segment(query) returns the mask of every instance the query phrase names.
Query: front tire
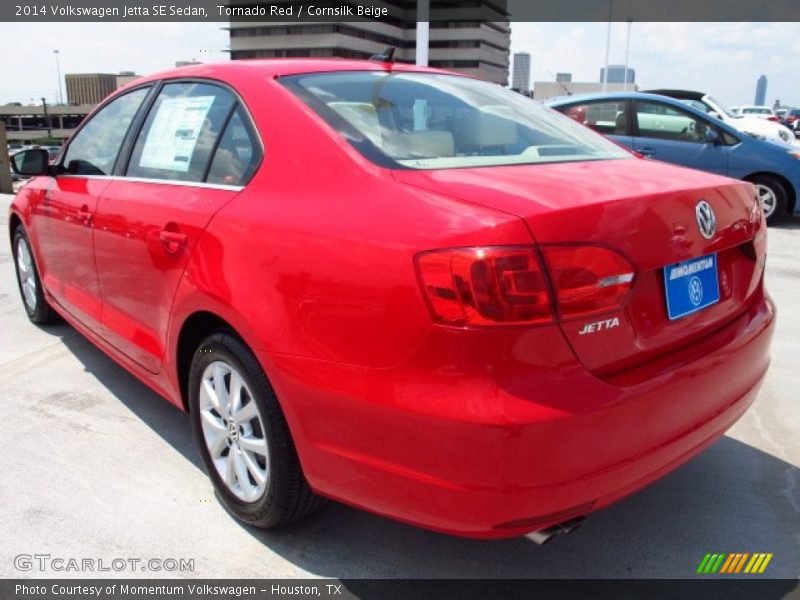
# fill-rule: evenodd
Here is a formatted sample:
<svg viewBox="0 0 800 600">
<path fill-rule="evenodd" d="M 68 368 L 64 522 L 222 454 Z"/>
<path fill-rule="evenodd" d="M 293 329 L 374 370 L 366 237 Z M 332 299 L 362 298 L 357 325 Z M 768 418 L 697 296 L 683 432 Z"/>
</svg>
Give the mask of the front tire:
<svg viewBox="0 0 800 600">
<path fill-rule="evenodd" d="M 57 315 L 45 298 L 43 289 L 29 239 L 22 225 L 18 225 L 14 233 L 12 244 L 13 255 L 19 291 L 27 314 L 30 321 L 38 325 L 43 325 L 57 321 Z"/>
<path fill-rule="evenodd" d="M 750 179 L 751 183 L 755 186 L 758 197 L 764 211 L 764 214 L 768 225 L 774 225 L 783 219 L 786 213 L 788 204 L 788 195 L 784 186 L 777 178 L 767 175 L 760 175 Z"/>
<path fill-rule="evenodd" d="M 289 429 L 275 394 L 255 356 L 230 330 L 223 330 L 212 335 L 202 342 L 195 353 L 190 370 L 188 390 L 192 423 L 203 461 L 218 497 L 225 508 L 240 520 L 253 526 L 266 529 L 284 526 L 304 518 L 323 504 L 324 500 L 312 492 L 305 480 Z"/>
</svg>

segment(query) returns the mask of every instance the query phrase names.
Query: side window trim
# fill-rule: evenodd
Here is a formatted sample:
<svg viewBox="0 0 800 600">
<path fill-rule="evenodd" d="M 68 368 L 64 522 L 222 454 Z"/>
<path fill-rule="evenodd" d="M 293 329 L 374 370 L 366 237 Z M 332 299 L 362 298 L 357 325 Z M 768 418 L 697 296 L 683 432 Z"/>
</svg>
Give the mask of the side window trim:
<svg viewBox="0 0 800 600">
<path fill-rule="evenodd" d="M 626 131 L 625 136 L 633 138 L 638 130 L 638 120 L 634 112 L 635 108 L 635 102 L 632 98 L 625 99 L 625 109 L 627 113 L 626 118 Z"/>
<path fill-rule="evenodd" d="M 59 156 L 58 171 L 58 175 L 69 175 L 68 171 L 64 163 L 70 147 L 83 129 L 111 103 L 129 94 L 143 89 L 150 88 L 148 94 L 140 105 L 134 118 L 129 126 L 118 153 L 111 174 L 104 176 L 92 176 L 95 177 L 109 177 L 115 174 L 118 161 L 123 154 L 126 140 L 134 124 L 143 112 L 143 109 L 147 106 L 154 87 L 158 87 L 151 82 L 130 89 L 121 94 L 112 94 L 100 104 L 92 114 L 83 120 L 71 135 Z"/>
<path fill-rule="evenodd" d="M 163 81 L 156 81 L 145 98 L 139 110 L 130 125 L 123 140 L 120 151 L 115 162 L 112 173 L 116 176 L 124 176 L 133 148 L 133 146 L 152 106 L 159 94 L 163 86 Z"/>
</svg>

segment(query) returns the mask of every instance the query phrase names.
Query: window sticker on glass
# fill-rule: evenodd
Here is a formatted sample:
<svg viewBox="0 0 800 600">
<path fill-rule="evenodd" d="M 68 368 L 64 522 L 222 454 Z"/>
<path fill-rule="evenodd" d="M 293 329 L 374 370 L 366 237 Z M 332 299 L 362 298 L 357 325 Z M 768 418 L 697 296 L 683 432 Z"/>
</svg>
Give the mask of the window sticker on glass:
<svg viewBox="0 0 800 600">
<path fill-rule="evenodd" d="M 204 122 L 214 100 L 214 96 L 205 96 L 173 98 L 164 99 L 160 104 L 144 146 L 139 163 L 139 167 L 187 172 Z"/>
</svg>

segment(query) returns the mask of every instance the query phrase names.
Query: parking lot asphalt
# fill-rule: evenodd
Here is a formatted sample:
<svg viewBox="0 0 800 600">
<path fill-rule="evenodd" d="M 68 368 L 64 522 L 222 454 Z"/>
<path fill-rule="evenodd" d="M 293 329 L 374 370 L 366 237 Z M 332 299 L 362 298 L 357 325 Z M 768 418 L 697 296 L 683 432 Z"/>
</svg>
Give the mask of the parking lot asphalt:
<svg viewBox="0 0 800 600">
<path fill-rule="evenodd" d="M 466 540 L 429 532 L 333 503 L 305 522 L 278 532 L 257 532 L 236 523 L 215 500 L 195 446 L 188 417 L 144 386 L 65 324 L 38 328 L 27 320 L 18 295 L 8 241 L 0 242 L 0 406 L 2 473 L 0 488 L 0 577 L 89 577 L 122 576 L 172 577 L 507 578 L 691 578 L 704 555 L 710 552 L 770 552 L 775 554 L 763 577 L 798 579 L 800 572 L 800 310 L 800 217 L 769 230 L 768 287 L 779 309 L 771 368 L 755 405 L 717 444 L 656 484 L 606 510 L 593 514 L 581 529 L 541 547 L 526 538 L 497 541 Z M 19 571 L 13 558 L 20 554 L 49 554 L 54 557 L 111 561 L 118 558 L 194 559 L 193 572 L 95 572 Z M 4 216 L 12 196 L 0 194 L 0 210 Z M 675 398 L 677 410 L 692 398 Z"/>
</svg>

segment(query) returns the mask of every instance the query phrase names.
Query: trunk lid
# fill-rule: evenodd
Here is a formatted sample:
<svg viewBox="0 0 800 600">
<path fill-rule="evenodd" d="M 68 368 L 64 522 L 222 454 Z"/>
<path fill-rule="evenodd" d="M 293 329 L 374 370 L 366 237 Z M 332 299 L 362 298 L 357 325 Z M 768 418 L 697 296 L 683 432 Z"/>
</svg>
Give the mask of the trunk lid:
<svg viewBox="0 0 800 600">
<path fill-rule="evenodd" d="M 631 159 L 468 169 L 395 171 L 398 180 L 519 216 L 525 220 L 538 244 L 602 245 L 611 248 L 629 260 L 637 272 L 624 308 L 595 317 L 560 322 L 561 329 L 584 366 L 599 375 L 609 374 L 665 354 L 707 334 L 733 319 L 745 309 L 749 297 L 757 290 L 763 269 L 766 231 L 751 184 L 649 160 Z M 672 320 L 668 319 L 663 268 L 676 263 L 716 253 L 720 301 L 687 316 Z M 701 234 L 695 211 L 698 201 L 708 201 L 716 216 L 716 233 L 708 240 Z"/>
</svg>

